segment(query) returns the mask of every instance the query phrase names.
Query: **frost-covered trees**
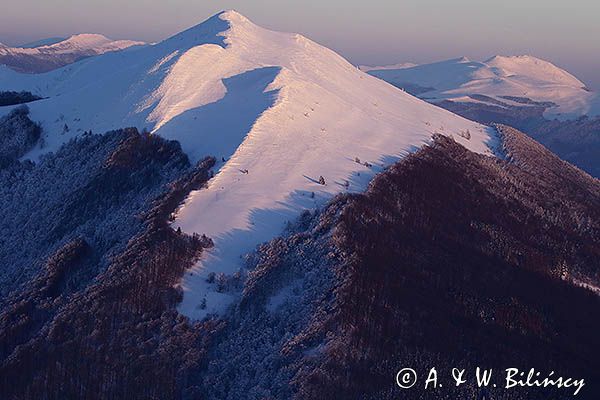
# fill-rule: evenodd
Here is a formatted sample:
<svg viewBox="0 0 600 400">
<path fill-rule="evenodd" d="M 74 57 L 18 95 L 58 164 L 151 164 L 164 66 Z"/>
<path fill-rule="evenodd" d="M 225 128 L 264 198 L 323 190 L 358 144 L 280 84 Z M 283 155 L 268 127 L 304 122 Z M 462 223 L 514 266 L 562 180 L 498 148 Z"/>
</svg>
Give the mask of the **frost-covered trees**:
<svg viewBox="0 0 600 400">
<path fill-rule="evenodd" d="M 0 151 L 12 154 L 12 162 L 0 170 L 0 207 L 3 211 L 0 221 L 0 265 L 4 265 L 0 280 L 0 298 L 36 273 L 41 261 L 63 244 L 78 236 L 86 239 L 100 257 L 97 271 L 89 271 L 91 276 L 105 267 L 111 252 L 121 248 L 131 236 L 141 228 L 138 214 L 148 206 L 148 202 L 163 190 L 163 185 L 190 168 L 187 159 L 175 143 L 170 144 L 157 137 L 146 140 L 134 130 L 116 131 L 101 135 L 88 135 L 68 142 L 56 153 L 45 155 L 38 164 L 15 161 L 14 155 L 23 153 L 14 149 L 25 149 L 39 133 L 39 127 L 28 119 L 26 106 L 22 106 L 0 121 L 0 137 L 12 139 L 0 142 Z M 22 140 L 16 145 L 14 132 L 21 134 Z"/>
<path fill-rule="evenodd" d="M 458 132 L 458 135 L 468 140 L 470 140 L 471 136 L 470 130 L 468 129 L 464 130 L 462 130 Z"/>
<path fill-rule="evenodd" d="M 600 123 L 600 117 L 584 117 L 577 119 L 545 119 L 543 113 L 548 104 L 528 101 L 529 105 L 519 106 L 503 106 L 491 105 L 478 102 L 469 102 L 463 103 L 448 101 L 437 102 L 437 105 L 467 118 L 484 124 L 501 123 L 520 129 L 568 162 L 573 163 L 593 176 L 600 177 Z M 527 99 L 513 97 L 508 99 L 521 102 Z"/>
<path fill-rule="evenodd" d="M 402 364 L 426 371 L 432 365 L 449 370 L 457 363 L 473 364 L 473 360 L 485 357 L 489 365 L 502 366 L 507 359 L 526 364 L 534 358 L 574 373 L 588 365 L 598 365 L 600 354 L 596 332 L 600 331 L 600 311 L 597 294 L 579 287 L 572 277 L 597 287 L 600 259 L 596 255 L 600 245 L 600 182 L 563 162 L 525 135 L 503 127 L 505 146 L 515 158 L 508 162 L 472 153 L 446 136 L 437 136 L 433 144 L 405 158 L 374 179 L 366 193 L 350 198 L 333 230 L 332 246 L 343 258 L 337 265 L 338 280 L 332 313 L 316 314 L 305 336 L 296 334 L 284 354 L 293 356 L 295 348 L 306 349 L 293 381 L 303 399 L 357 397 L 382 400 L 396 399 L 400 393 L 392 378 Z M 476 398 L 479 388 L 455 390 L 444 386 L 433 397 L 447 399 Z M 549 393 L 525 388 L 511 393 L 514 399 L 545 398 Z M 317 334 L 327 335 L 325 350 L 312 352 Z M 579 222 L 588 216 L 591 224 L 584 229 Z M 504 350 L 491 354 L 489 349 L 500 345 Z M 600 381 L 600 369 L 596 368 L 593 381 Z M 590 395 L 596 398 L 599 388 Z"/>
<path fill-rule="evenodd" d="M 131 129 L 89 136 L 69 142 L 56 153 L 44 156 L 39 164 L 15 162 L 0 172 L 0 205 L 3 211 L 0 221 L 0 291 L 0 391 L 3 399 L 42 398 L 50 393 L 58 398 L 181 398 L 180 378 L 197 365 L 205 346 L 200 337 L 218 329 L 218 324 L 207 323 L 193 329 L 174 309 L 181 294 L 175 287 L 184 272 L 211 242 L 206 236 L 177 234 L 166 221 L 188 193 L 205 183 L 215 159 L 206 158 L 192 168 L 177 143 L 141 134 Z M 7 296 L 7 292 L 22 284 L 21 288 Z"/>
<path fill-rule="evenodd" d="M 308 352 L 314 349 L 323 338 L 316 336 L 308 346 L 304 341 L 311 334 L 303 331 L 314 320 L 320 320 L 326 314 L 332 298 L 330 294 L 335 281 L 334 272 L 329 263 L 328 226 L 339 208 L 336 204 L 322 214 L 305 213 L 293 225 L 288 238 L 278 238 L 263 246 L 248 259 L 249 277 L 244 287 L 242 303 L 233 310 L 231 316 L 227 316 L 228 327 L 216 343 L 204 369 L 192 377 L 204 398 L 212 400 L 271 399 L 293 399 L 294 387 L 290 383 L 301 365 L 294 361 L 307 358 Z M 233 386 L 227 382 L 237 382 Z"/>
<path fill-rule="evenodd" d="M 0 91 L 0 106 L 6 106 L 26 103 L 29 102 L 41 99 L 41 97 L 34 95 L 30 92 L 24 91 L 19 92 L 11 91 Z"/>
<path fill-rule="evenodd" d="M 16 108 L 0 119 L 0 168 L 8 163 L 21 157 L 35 145 L 40 138 L 42 130 L 39 124 L 32 121 L 29 117 L 29 109 L 25 104 Z"/>
</svg>

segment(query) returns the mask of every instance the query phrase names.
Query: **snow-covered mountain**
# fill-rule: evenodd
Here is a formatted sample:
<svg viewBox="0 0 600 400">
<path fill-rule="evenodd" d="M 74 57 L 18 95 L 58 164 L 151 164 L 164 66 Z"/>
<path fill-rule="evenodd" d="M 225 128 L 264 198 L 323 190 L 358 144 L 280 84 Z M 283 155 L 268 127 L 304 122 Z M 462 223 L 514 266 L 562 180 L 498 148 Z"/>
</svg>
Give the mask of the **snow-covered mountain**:
<svg viewBox="0 0 600 400">
<path fill-rule="evenodd" d="M 403 62 L 405 63 L 400 63 L 388 65 L 378 66 L 359 65 L 359 69 L 364 72 L 367 72 L 373 70 L 393 70 L 411 68 L 416 66 L 419 65 L 411 62 Z"/>
<path fill-rule="evenodd" d="M 124 40 L 113 40 L 99 34 L 77 34 L 66 39 L 52 38 L 31 43 L 18 47 L 11 47 L 0 44 L 0 63 L 5 65 L 17 71 L 29 73 L 37 73 L 49 71 L 87 57 L 146 44 L 140 41 Z"/>
<path fill-rule="evenodd" d="M 0 86 L 13 90 L 27 90 L 48 98 L 30 104 L 32 119 L 41 123 L 44 130 L 43 147 L 36 148 L 29 157 L 56 150 L 64 143 L 88 130 L 98 133 L 125 126 L 143 127 L 166 138 L 178 140 L 193 162 L 211 154 L 219 160 L 215 177 L 201 190 L 192 193 L 178 213 L 175 225 L 184 231 L 205 234 L 214 240 L 215 246 L 183 280 L 185 294 L 180 311 L 193 318 L 201 318 L 209 313 L 222 311 L 231 300 L 227 294 L 217 292 L 208 277 L 215 273 L 231 274 L 242 266 L 241 255 L 282 232 L 287 221 L 293 220 L 304 210 L 321 205 L 341 191 L 363 191 L 372 176 L 399 158 L 429 142 L 435 133 L 449 135 L 472 151 L 491 155 L 495 137 L 490 129 L 429 104 L 362 72 L 335 53 L 298 34 L 273 32 L 259 27 L 237 12 L 227 11 L 155 45 L 93 57 L 43 75 L 24 75 L 5 70 L 0 73 Z"/>
<path fill-rule="evenodd" d="M 418 85 L 418 95 L 431 101 L 450 100 L 456 102 L 490 102 L 495 105 L 522 105 L 528 101 L 548 104 L 544 115 L 554 118 L 571 118 L 583 115 L 600 115 L 600 97 L 586 88 L 585 84 L 569 73 L 547 61 L 528 55 L 521 56 L 495 56 L 483 62 L 471 61 L 465 57 L 407 68 L 382 67 L 369 69 L 369 73 L 400 87 Z M 492 99 L 476 98 L 483 95 Z"/>
<path fill-rule="evenodd" d="M 358 69 L 333 52 L 301 36 L 264 30 L 231 10 L 159 43 L 91 57 L 44 74 L 23 74 L 0 67 L 0 157 L 0 391 L 2 400 L 49 398 L 258 400 L 362 398 L 389 400 L 412 395 L 396 385 L 400 366 L 448 371 L 458 365 L 474 370 L 478 359 L 497 371 L 509 365 L 546 365 L 582 383 L 576 387 L 514 387 L 512 400 L 566 396 L 585 385 L 582 398 L 600 399 L 600 349 L 597 338 L 600 327 L 600 182 L 560 159 L 525 134 L 505 125 L 483 126 L 419 99 Z M 462 385 L 438 385 L 441 398 L 490 397 L 492 391 L 473 380 Z M 474 104 L 494 121 L 500 113 L 481 102 Z M 526 106 L 503 109 L 508 117 Z M 528 107 L 542 119 L 542 105 Z M 590 121 L 569 121 L 579 129 Z"/>
<path fill-rule="evenodd" d="M 48 38 L 45 38 L 22 44 L 13 47 L 22 48 L 35 48 L 43 46 L 48 46 L 57 43 L 61 42 L 67 39 L 68 38 L 60 37 L 52 37 Z"/>
</svg>

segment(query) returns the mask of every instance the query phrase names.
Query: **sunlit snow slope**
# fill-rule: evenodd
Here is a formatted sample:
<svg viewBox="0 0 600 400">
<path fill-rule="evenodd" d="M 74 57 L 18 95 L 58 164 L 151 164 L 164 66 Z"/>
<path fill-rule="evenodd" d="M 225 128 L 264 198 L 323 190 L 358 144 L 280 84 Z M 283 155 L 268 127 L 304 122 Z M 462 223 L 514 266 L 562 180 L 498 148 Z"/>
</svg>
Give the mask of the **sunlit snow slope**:
<svg viewBox="0 0 600 400">
<path fill-rule="evenodd" d="M 205 233 L 214 239 L 216 245 L 186 277 L 183 283 L 185 294 L 179 311 L 193 318 L 203 318 L 207 313 L 220 312 L 232 301 L 228 294 L 219 292 L 206 280 L 210 273 L 231 274 L 240 268 L 243 261 L 240 257 L 261 242 L 268 240 L 282 232 L 287 221 L 293 221 L 303 209 L 312 209 L 339 192 L 363 190 L 371 177 L 384 166 L 427 142 L 435 131 L 451 134 L 464 145 L 477 152 L 489 152 L 490 133 L 480 126 L 414 98 L 379 80 L 364 74 L 335 53 L 299 35 L 273 32 L 258 27 L 239 14 L 229 12 L 220 16 L 232 26 L 224 33 L 226 48 L 196 48 L 181 58 L 172 70 L 173 80 L 163 91 L 163 101 L 170 106 L 188 85 L 175 83 L 189 80 L 189 72 L 199 65 L 207 69 L 204 86 L 222 97 L 210 111 L 224 114 L 223 120 L 215 123 L 212 115 L 209 126 L 214 137 L 232 145 L 221 153 L 228 159 L 207 188 L 192 193 L 178 214 L 176 225 L 188 232 Z M 205 109 L 192 111 L 183 123 L 169 123 L 161 130 L 171 136 L 183 126 L 204 119 Z M 156 118 L 159 122 L 170 117 L 169 108 L 159 106 Z M 220 78 L 236 74 L 235 78 L 225 79 L 223 89 Z M 373 166 L 368 167 L 355 161 L 357 157 Z M 468 130 L 471 135 L 470 141 L 462 138 Z M 325 180 L 325 186 L 317 183 L 321 175 Z M 252 122 L 244 129 L 246 119 Z"/>
<path fill-rule="evenodd" d="M 20 72 L 35 73 L 49 71 L 71 63 L 83 58 L 125 49 L 134 46 L 145 45 L 143 42 L 128 40 L 113 40 L 99 34 L 78 34 L 65 39 L 47 39 L 17 47 L 10 47 L 0 43 L 0 63 Z"/>
<path fill-rule="evenodd" d="M 238 13 L 229 11 L 216 15 L 203 23 L 155 45 L 95 57 L 47 74 L 28 76 L 5 70 L 0 71 L 0 86 L 13 90 L 30 90 L 50 98 L 29 104 L 34 119 L 41 121 L 45 131 L 44 145 L 28 155 L 34 159 L 41 153 L 56 149 L 68 139 L 90 129 L 97 133 L 125 126 L 144 127 L 167 138 L 179 140 L 185 152 L 195 161 L 207 155 L 214 155 L 218 160 L 215 176 L 206 188 L 193 192 L 179 210 L 174 225 L 189 233 L 197 232 L 213 238 L 215 245 L 183 279 L 184 298 L 179 311 L 194 319 L 223 311 L 232 300 L 229 294 L 217 292 L 216 285 L 206 281 L 210 273 L 235 273 L 243 264 L 242 256 L 258 244 L 281 234 L 287 221 L 292 221 L 305 209 L 315 208 L 342 191 L 363 191 L 373 175 L 397 159 L 429 142 L 434 133 L 448 134 L 473 151 L 490 154 L 495 140 L 491 130 L 413 97 L 384 82 L 361 71 L 333 52 L 297 34 L 279 33 L 260 28 Z M 318 184 L 322 175 L 326 184 Z"/>
<path fill-rule="evenodd" d="M 545 115 L 552 118 L 572 118 L 584 115 L 600 115 L 600 99 L 597 93 L 590 92 L 582 82 L 572 75 L 547 61 L 531 56 L 524 56 L 495 56 L 483 62 L 471 61 L 464 57 L 430 64 L 425 64 L 407 68 L 378 67 L 369 69 L 369 73 L 400 87 L 407 84 L 420 86 L 426 90 L 418 95 L 431 101 L 441 100 L 464 101 L 482 101 L 467 97 L 471 95 L 485 95 L 499 100 L 503 103 L 514 104 L 504 96 L 518 97 L 539 102 L 552 102 L 556 105 L 546 109 Z M 522 101 L 513 105 L 523 105 Z"/>
<path fill-rule="evenodd" d="M 419 65 L 414 63 L 408 62 L 404 62 L 406 63 L 400 63 L 388 65 L 380 66 L 375 66 L 361 65 L 360 64 L 359 69 L 364 72 L 368 72 L 372 70 L 396 70 L 400 69 L 411 68 L 416 66 Z"/>
</svg>

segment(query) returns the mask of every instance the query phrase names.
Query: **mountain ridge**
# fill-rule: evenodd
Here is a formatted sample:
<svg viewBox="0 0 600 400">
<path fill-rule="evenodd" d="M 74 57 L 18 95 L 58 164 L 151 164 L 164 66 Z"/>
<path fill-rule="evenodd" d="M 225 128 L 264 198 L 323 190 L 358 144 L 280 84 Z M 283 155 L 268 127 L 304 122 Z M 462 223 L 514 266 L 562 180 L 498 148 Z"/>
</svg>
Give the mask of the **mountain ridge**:
<svg viewBox="0 0 600 400">
<path fill-rule="evenodd" d="M 222 312 L 232 300 L 205 282 L 209 273 L 232 273 L 240 267 L 240 256 L 280 233 L 287 221 L 295 219 L 304 209 L 317 207 L 342 191 L 363 191 L 372 177 L 396 160 L 430 142 L 435 133 L 450 135 L 473 151 L 492 155 L 496 139 L 492 130 L 429 104 L 362 72 L 338 54 L 299 34 L 270 31 L 259 26 L 235 11 L 225 11 L 154 45 L 94 57 L 43 75 L 0 74 L 0 84 L 45 94 L 48 98 L 30 104 L 31 118 L 44 127 L 43 147 L 37 147 L 25 157 L 35 159 L 86 131 L 103 132 L 125 126 L 144 128 L 167 139 L 177 140 L 193 163 L 211 154 L 218 160 L 214 176 L 203 189 L 192 193 L 177 213 L 175 223 L 183 232 L 205 234 L 215 239 L 215 246 L 183 280 L 184 298 L 180 311 L 198 320 L 213 312 Z M 203 309 L 197 308 L 206 295 L 208 305 Z"/>
<path fill-rule="evenodd" d="M 65 39 L 43 43 L 49 39 L 40 41 L 38 46 L 35 42 L 28 45 L 12 47 L 0 44 L 0 65 L 3 64 L 18 72 L 31 73 L 47 72 L 72 63 L 81 59 L 106 53 L 126 49 L 133 46 L 143 46 L 144 42 L 129 40 L 112 40 L 101 34 L 82 33 L 73 35 Z"/>
<path fill-rule="evenodd" d="M 560 377 L 576 380 L 580 398 L 599 399 L 600 359 L 600 181 L 565 162 L 515 128 L 492 123 L 497 115 L 487 108 L 481 125 L 442 108 L 452 101 L 431 104 L 410 94 L 417 87 L 400 89 L 362 71 L 331 50 L 299 34 L 266 30 L 235 11 L 225 11 L 158 43 L 90 57 L 44 74 L 23 74 L 0 67 L 0 86 L 14 90 L 1 93 L 0 122 L 0 281 L 0 391 L 2 399 L 128 399 L 285 400 L 435 398 L 449 399 L 507 397 L 513 400 L 563 398 L 574 392 Z M 507 366 L 557 372 L 558 387 L 503 387 L 502 372 Z M 493 104 L 511 117 L 539 115 L 553 104 L 521 98 L 472 95 L 473 104 Z M 448 384 L 446 373 L 458 367 L 474 377 L 478 367 L 494 373 L 494 384 L 468 378 L 460 385 Z M 522 66 L 479 68 L 480 79 L 523 74 Z M 398 388 L 400 369 L 409 367 L 419 376 L 413 389 Z M 483 65 L 462 57 L 451 62 L 458 72 Z M 434 366 L 441 380 L 422 392 L 425 375 Z M 105 41 L 94 35 L 74 40 L 84 43 Z M 581 128 L 588 122 L 581 119 L 572 122 Z"/>
<path fill-rule="evenodd" d="M 47 38 L 44 38 L 29 42 L 20 44 L 12 47 L 25 48 L 31 48 L 38 47 L 46 45 L 49 45 L 60 42 L 67 39 L 68 38 L 62 37 L 51 37 Z"/>
<path fill-rule="evenodd" d="M 570 73 L 545 60 L 529 55 L 509 56 L 495 55 L 481 62 L 458 58 L 420 65 L 406 69 L 388 69 L 370 70 L 369 73 L 400 87 L 407 85 L 417 85 L 424 88 L 418 95 L 432 101 L 444 101 L 467 102 L 480 101 L 471 97 L 475 95 L 484 95 L 508 104 L 515 104 L 506 97 L 522 98 L 537 102 L 554 103 L 546 108 L 544 115 L 549 118 L 572 119 L 585 115 L 600 115 L 600 96 L 590 91 L 585 84 Z"/>
</svg>

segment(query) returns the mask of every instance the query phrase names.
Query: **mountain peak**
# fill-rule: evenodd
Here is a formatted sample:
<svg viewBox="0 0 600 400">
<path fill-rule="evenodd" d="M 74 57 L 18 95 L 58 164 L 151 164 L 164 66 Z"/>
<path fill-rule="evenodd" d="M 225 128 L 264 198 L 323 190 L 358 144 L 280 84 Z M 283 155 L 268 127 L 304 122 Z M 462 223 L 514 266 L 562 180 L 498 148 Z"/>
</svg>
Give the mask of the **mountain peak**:
<svg viewBox="0 0 600 400">
<path fill-rule="evenodd" d="M 391 72 L 382 67 L 368 72 L 397 86 L 412 84 L 427 94 L 428 99 L 464 101 L 465 96 L 478 95 L 497 97 L 500 102 L 506 101 L 506 96 L 526 98 L 538 102 L 553 103 L 557 106 L 547 108 L 544 112 L 546 116 L 556 116 L 562 118 L 577 117 L 584 114 L 596 115 L 599 113 L 597 95 L 586 88 L 585 84 L 568 72 L 550 62 L 531 55 L 495 55 L 482 62 L 470 61 L 465 57 L 425 64 L 407 70 L 397 69 Z"/>
<path fill-rule="evenodd" d="M 48 46 L 47 47 L 68 45 L 72 45 L 80 47 L 86 47 L 86 48 L 99 46 L 113 41 L 102 34 L 84 33 L 80 34 L 76 34 L 71 36 L 65 40 Z"/>
<path fill-rule="evenodd" d="M 279 232 L 288 220 L 294 220 L 304 209 L 314 207 L 341 192 L 363 190 L 372 176 L 394 160 L 430 142 L 434 127 L 442 129 L 466 147 L 477 152 L 491 154 L 488 143 L 494 140 L 493 131 L 420 100 L 380 80 L 363 73 L 335 52 L 297 34 L 271 31 L 254 24 L 236 11 L 225 11 L 158 44 L 113 56 L 99 56 L 71 68 L 33 77 L 7 76 L 2 83 L 23 89 L 43 87 L 47 100 L 31 106 L 32 114 L 41 119 L 45 134 L 45 146 L 30 157 L 58 149 L 63 143 L 87 130 L 105 132 L 124 125 L 144 127 L 165 138 L 177 140 L 192 163 L 213 154 L 219 162 L 209 185 L 182 206 L 175 222 L 184 232 L 201 232 L 215 239 L 213 257 L 202 261 L 202 274 L 219 271 L 229 274 L 233 268 L 237 270 L 240 256 Z M 224 311 L 230 299 L 207 284 L 205 275 L 197 274 L 182 284 L 187 291 L 180 309 L 186 316 L 201 319 L 208 313 Z M 197 296 L 208 296 L 206 308 L 198 308 Z M 64 132 L 65 121 L 69 121 L 69 132 Z"/>
<path fill-rule="evenodd" d="M 498 68 L 503 72 L 505 76 L 513 75 L 526 76 L 537 80 L 559 84 L 576 88 L 581 88 L 586 85 L 571 74 L 550 62 L 531 55 L 523 55 L 507 56 L 497 55 L 483 62 L 488 66 Z"/>
<path fill-rule="evenodd" d="M 0 64 L 3 64 L 16 71 L 30 73 L 47 72 L 79 60 L 83 58 L 125 49 L 129 47 L 145 45 L 144 42 L 128 40 L 112 40 L 101 34 L 84 33 L 73 35 L 66 39 L 54 38 L 44 39 L 17 47 L 0 46 Z"/>
<path fill-rule="evenodd" d="M 176 34 L 162 41 L 161 44 L 166 44 L 180 50 L 198 45 L 210 43 L 224 46 L 222 33 L 228 30 L 239 21 L 248 20 L 234 10 L 226 10 L 213 15 L 207 19 Z"/>
<path fill-rule="evenodd" d="M 560 68 L 548 61 L 531 55 L 525 54 L 520 55 L 496 55 L 484 61 L 485 64 L 492 65 L 496 64 L 499 65 L 513 65 L 517 64 L 522 65 L 528 65 L 545 66 L 560 69 Z"/>
<path fill-rule="evenodd" d="M 223 20 L 227 21 L 231 23 L 242 22 L 246 23 L 251 22 L 249 19 L 237 11 L 233 9 L 228 9 L 230 10 L 224 10 L 217 14 L 217 16 Z"/>
<path fill-rule="evenodd" d="M 56 43 L 35 48 L 34 50 L 38 50 L 44 52 L 57 52 L 61 53 L 78 51 L 90 53 L 89 55 L 101 54 L 110 51 L 120 50 L 128 47 L 135 46 L 144 45 L 144 42 L 128 40 L 113 40 L 101 34 L 85 33 L 80 34 L 75 34 L 64 40 Z"/>
<path fill-rule="evenodd" d="M 549 63 L 544 60 L 534 56 L 526 54 L 518 55 L 503 55 L 497 54 L 484 61 L 484 63 L 490 63 L 504 61 L 509 61 L 525 63 L 525 62 L 532 63 Z"/>
</svg>

